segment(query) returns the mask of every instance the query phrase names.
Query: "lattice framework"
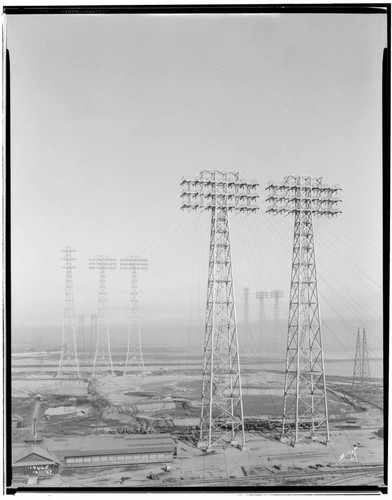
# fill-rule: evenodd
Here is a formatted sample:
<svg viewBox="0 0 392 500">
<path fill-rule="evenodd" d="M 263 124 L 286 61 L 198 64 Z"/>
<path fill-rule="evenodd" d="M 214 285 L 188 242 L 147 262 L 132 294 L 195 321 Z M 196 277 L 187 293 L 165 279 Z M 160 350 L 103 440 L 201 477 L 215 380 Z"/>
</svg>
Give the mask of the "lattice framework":
<svg viewBox="0 0 392 500">
<path fill-rule="evenodd" d="M 340 187 L 324 184 L 321 177 L 299 176 L 288 176 L 280 183 L 270 182 L 267 186 L 269 207 L 266 213 L 287 215 L 294 214 L 294 233 L 287 346 L 283 412 L 282 438 L 294 444 L 302 439 L 312 437 L 318 432 L 324 432 L 325 440 L 329 441 L 328 415 L 320 314 L 313 229 L 313 217 L 332 217 L 340 213 L 336 205 L 341 201 L 337 196 Z"/>
<path fill-rule="evenodd" d="M 61 267 L 66 270 L 65 298 L 65 302 L 63 326 L 62 345 L 62 349 L 57 376 L 66 375 L 80 376 L 76 334 L 76 327 L 74 307 L 73 280 L 72 271 L 75 267 L 73 263 L 76 261 L 74 254 L 76 250 L 68 246 L 60 251 L 65 255 L 61 260 L 65 261 L 65 265 Z"/>
<path fill-rule="evenodd" d="M 361 338 L 360 329 L 358 327 L 355 359 L 353 376 L 352 385 L 363 389 L 364 382 L 369 381 L 370 377 L 370 373 L 367 344 L 365 328 L 363 329 Z"/>
<path fill-rule="evenodd" d="M 241 346 L 245 351 L 249 351 L 250 345 L 249 339 L 250 335 L 250 329 L 249 308 L 250 290 L 248 287 L 244 287 L 246 288 L 243 288 L 243 304 L 244 310 L 243 308 L 244 328 L 244 335 L 243 342 Z"/>
<path fill-rule="evenodd" d="M 114 375 L 110 343 L 110 334 L 107 313 L 107 297 L 106 274 L 106 270 L 115 270 L 117 267 L 116 259 L 105 255 L 100 255 L 89 259 L 89 266 L 90 270 L 99 270 L 99 294 L 98 303 L 97 326 L 96 346 L 92 372 L 93 377 L 99 373 L 107 373 L 107 371 Z"/>
<path fill-rule="evenodd" d="M 283 297 L 283 291 L 279 290 L 273 290 L 272 292 L 271 290 L 269 297 L 274 299 L 274 317 L 275 335 L 277 335 L 279 330 L 280 314 L 280 301 Z"/>
<path fill-rule="evenodd" d="M 182 209 L 193 210 L 211 211 L 211 224 L 204 347 L 203 374 L 199 447 L 209 449 L 215 444 L 228 441 L 243 448 L 246 444 L 243 419 L 243 411 L 237 326 L 234 294 L 229 222 L 229 212 L 251 213 L 258 209 L 256 203 L 258 196 L 256 192 L 257 182 L 245 178 L 238 172 L 211 170 L 204 170 L 194 178 L 183 177 L 182 182 Z M 240 444 L 234 439 L 240 439 Z"/>
<path fill-rule="evenodd" d="M 140 374 L 144 376 L 145 372 L 142 350 L 140 317 L 138 295 L 138 285 L 137 274 L 139 270 L 148 270 L 148 261 L 138 256 L 128 256 L 125 258 L 120 260 L 120 268 L 123 270 L 131 270 L 131 284 L 130 305 L 129 322 L 128 339 L 126 360 L 123 374 L 126 375 L 132 365 L 137 365 Z"/>
<path fill-rule="evenodd" d="M 262 330 L 265 322 L 265 312 L 264 301 L 270 297 L 269 293 L 265 291 L 257 291 L 255 295 L 256 298 L 259 302 L 259 320 L 262 328 Z"/>
</svg>

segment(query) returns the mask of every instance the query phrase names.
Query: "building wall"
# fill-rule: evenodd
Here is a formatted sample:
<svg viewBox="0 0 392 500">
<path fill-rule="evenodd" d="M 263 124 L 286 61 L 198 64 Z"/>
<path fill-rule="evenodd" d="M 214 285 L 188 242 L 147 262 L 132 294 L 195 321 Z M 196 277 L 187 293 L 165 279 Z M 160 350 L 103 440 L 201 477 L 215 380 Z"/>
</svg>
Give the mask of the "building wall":
<svg viewBox="0 0 392 500">
<path fill-rule="evenodd" d="M 173 462 L 173 452 L 163 452 L 161 453 L 128 454 L 104 455 L 104 454 L 93 456 L 64 457 L 64 468 L 79 467 L 109 466 L 130 465 L 153 463 L 162 463 Z"/>
</svg>

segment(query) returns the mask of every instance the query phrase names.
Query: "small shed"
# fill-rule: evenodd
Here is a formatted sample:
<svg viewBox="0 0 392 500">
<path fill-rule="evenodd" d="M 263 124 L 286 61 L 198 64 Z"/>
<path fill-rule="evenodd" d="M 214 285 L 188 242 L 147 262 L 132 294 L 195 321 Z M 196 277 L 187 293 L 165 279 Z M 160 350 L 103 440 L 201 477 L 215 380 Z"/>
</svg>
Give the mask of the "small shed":
<svg viewBox="0 0 392 500">
<path fill-rule="evenodd" d="M 11 423 L 12 429 L 23 427 L 24 420 L 23 417 L 16 413 L 13 413 L 11 417 Z"/>
</svg>

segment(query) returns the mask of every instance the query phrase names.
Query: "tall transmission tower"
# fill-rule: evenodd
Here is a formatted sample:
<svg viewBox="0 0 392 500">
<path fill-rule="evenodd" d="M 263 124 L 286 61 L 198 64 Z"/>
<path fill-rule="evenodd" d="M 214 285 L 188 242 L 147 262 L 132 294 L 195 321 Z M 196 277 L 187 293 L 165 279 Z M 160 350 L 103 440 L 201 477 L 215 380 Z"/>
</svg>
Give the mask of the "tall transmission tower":
<svg viewBox="0 0 392 500">
<path fill-rule="evenodd" d="M 106 279 L 106 270 L 116 270 L 116 259 L 103 255 L 101 255 L 94 258 L 90 258 L 89 263 L 89 268 L 92 270 L 99 270 L 99 299 L 98 304 L 97 327 L 96 346 L 92 374 L 94 376 L 99 372 L 105 371 L 109 370 L 113 376 L 114 374 L 113 365 L 111 356 L 109 327 L 107 317 L 107 302 Z"/>
<path fill-rule="evenodd" d="M 352 384 L 354 388 L 354 386 L 359 386 L 362 390 L 365 381 L 369 381 L 370 377 L 370 373 L 369 364 L 367 344 L 365 328 L 363 328 L 362 339 L 360 333 L 360 328 L 358 328 L 354 369 Z"/>
<path fill-rule="evenodd" d="M 61 250 L 64 255 L 61 260 L 65 261 L 63 268 L 66 272 L 65 295 L 65 303 L 62 340 L 62 348 L 57 377 L 65 374 L 80 376 L 78 355 L 77 348 L 76 331 L 74 307 L 72 269 L 76 268 L 72 263 L 77 259 L 72 255 L 77 251 L 69 246 Z"/>
<path fill-rule="evenodd" d="M 126 258 L 120 260 L 120 268 L 126 270 L 131 270 L 131 286 L 130 309 L 127 352 L 124 370 L 124 375 L 126 375 L 129 368 L 134 364 L 138 366 L 140 372 L 144 377 L 145 373 L 145 369 L 143 359 L 141 341 L 141 335 L 140 320 L 138 298 L 138 289 L 137 272 L 141 270 L 147 270 L 148 266 L 148 261 L 138 256 L 127 256 Z"/>
<path fill-rule="evenodd" d="M 249 213 L 257 210 L 257 181 L 249 180 L 241 176 L 239 172 L 233 172 L 213 170 L 204 170 L 194 178 L 183 177 L 181 184 L 182 188 L 182 209 L 211 211 L 211 224 L 204 348 L 203 375 L 201 405 L 200 433 L 198 447 L 210 450 L 213 445 L 229 440 L 233 445 L 238 445 L 244 449 L 246 445 L 244 427 L 238 339 L 233 280 L 229 225 L 229 211 Z M 243 442 L 237 443 L 238 437 Z"/>
<path fill-rule="evenodd" d="M 277 335 L 279 330 L 280 314 L 280 299 L 283 298 L 283 291 L 278 290 L 274 290 L 272 291 L 271 291 L 269 296 L 274 299 L 274 317 L 275 335 Z"/>
<path fill-rule="evenodd" d="M 305 438 L 311 438 L 318 432 L 323 433 L 327 442 L 329 438 L 329 429 L 320 315 L 316 267 L 315 248 L 313 230 L 313 216 L 331 217 L 340 213 L 336 206 L 341 200 L 337 198 L 338 186 L 331 186 L 324 184 L 321 177 L 295 176 L 288 176 L 280 183 L 270 182 L 266 188 L 269 192 L 267 199 L 270 205 L 266 213 L 277 214 L 294 214 L 294 232 L 287 345 L 283 413 L 282 440 L 289 441 L 292 445 Z"/>
</svg>

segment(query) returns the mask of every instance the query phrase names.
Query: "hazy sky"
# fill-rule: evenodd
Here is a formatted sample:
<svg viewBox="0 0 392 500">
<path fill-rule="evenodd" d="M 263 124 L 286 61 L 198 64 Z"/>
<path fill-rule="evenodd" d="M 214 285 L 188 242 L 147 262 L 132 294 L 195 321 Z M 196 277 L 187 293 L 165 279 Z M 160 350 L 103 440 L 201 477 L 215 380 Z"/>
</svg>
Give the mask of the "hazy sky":
<svg viewBox="0 0 392 500">
<path fill-rule="evenodd" d="M 98 297 L 98 273 L 88 270 L 88 258 L 102 253 L 119 258 L 136 254 L 149 259 L 150 270 L 139 273 L 141 312 L 145 328 L 170 338 L 170 328 L 203 326 L 206 289 L 210 214 L 180 212 L 180 182 L 183 175 L 196 175 L 203 169 L 237 170 L 260 182 L 260 212 L 249 216 L 232 215 L 231 222 L 238 319 L 242 318 L 242 287 L 251 288 L 251 319 L 257 320 L 256 290 L 283 289 L 282 317 L 287 319 L 293 230 L 292 218 L 275 218 L 265 213 L 265 187 L 268 180 L 281 180 L 286 174 L 322 176 L 327 183 L 341 185 L 342 213 L 337 219 L 315 220 L 321 312 L 325 321 L 324 336 L 329 345 L 354 347 L 357 326 L 366 326 L 373 349 L 381 349 L 382 282 L 381 255 L 381 154 L 381 91 L 382 49 L 387 45 L 385 15 L 231 15 L 61 15 L 7 16 L 7 45 L 11 58 L 12 181 L 12 303 L 14 328 L 53 327 L 60 340 L 64 301 L 64 272 L 61 268 L 60 249 L 68 245 L 77 249 L 77 268 L 74 273 L 75 313 L 95 314 Z M 130 276 L 124 270 L 108 273 L 108 299 L 112 324 L 127 324 Z"/>
</svg>

